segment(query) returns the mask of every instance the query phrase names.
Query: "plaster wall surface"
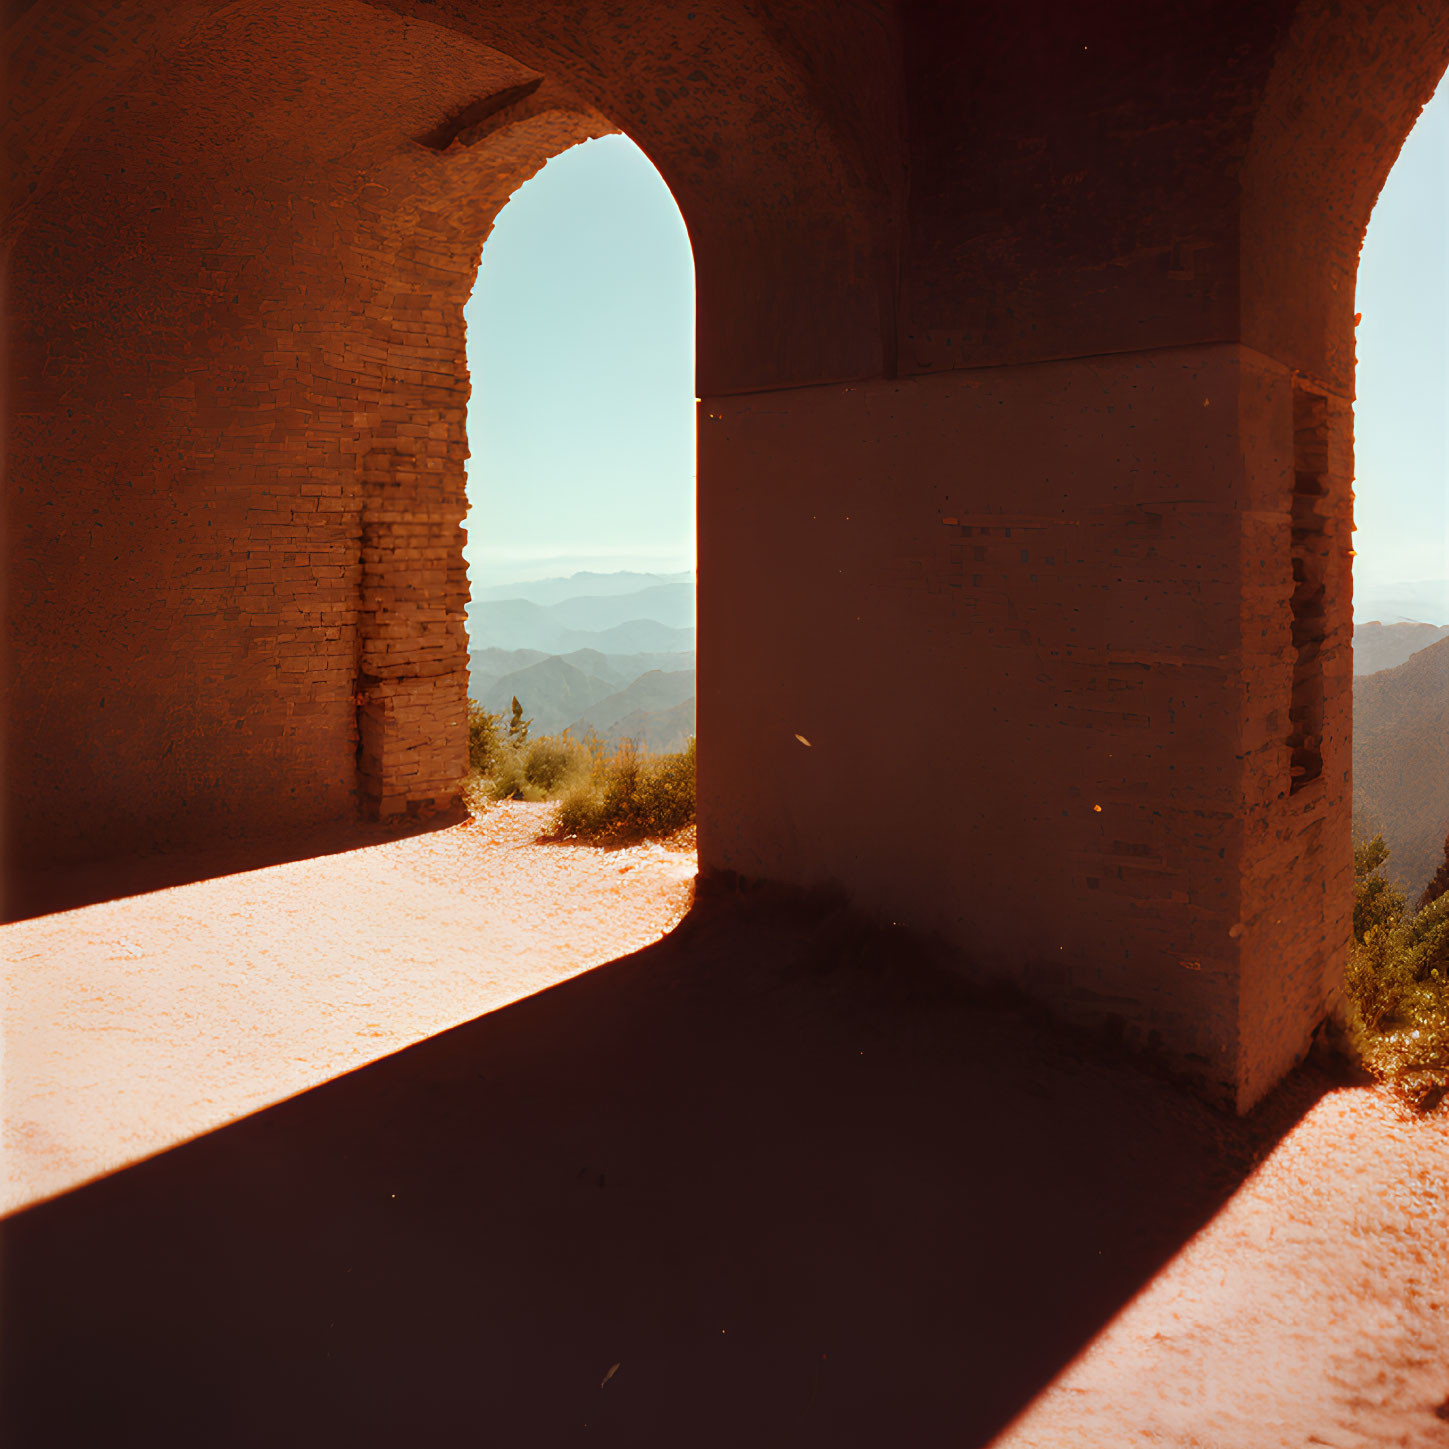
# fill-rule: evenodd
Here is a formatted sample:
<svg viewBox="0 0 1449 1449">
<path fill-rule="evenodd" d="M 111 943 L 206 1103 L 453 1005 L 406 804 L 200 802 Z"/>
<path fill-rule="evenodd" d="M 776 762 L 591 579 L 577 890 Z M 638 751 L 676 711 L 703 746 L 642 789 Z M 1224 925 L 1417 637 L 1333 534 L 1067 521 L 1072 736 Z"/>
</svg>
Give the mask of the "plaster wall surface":
<svg viewBox="0 0 1449 1449">
<path fill-rule="evenodd" d="M 1251 1057 L 1269 1078 L 1302 1047 L 1289 1022 L 1324 1014 L 1347 928 L 1347 892 L 1326 887 L 1300 901 L 1292 888 L 1309 837 L 1329 881 L 1339 885 L 1348 866 L 1347 732 L 1341 719 L 1324 743 L 1325 773 L 1309 792 L 1291 793 L 1289 592 L 1293 477 L 1293 389 L 1287 370 L 1244 347 L 1221 345 L 703 401 L 699 421 L 701 478 L 752 480 L 701 493 L 701 631 L 717 645 L 701 657 L 701 866 L 812 884 L 838 879 L 882 916 L 939 931 L 988 974 L 1014 976 L 1075 1015 L 1116 1017 L 1142 1043 L 1170 1043 L 1229 1096 Z M 1342 631 L 1321 652 L 1325 668 L 1348 667 Z M 1249 1022 L 1240 1022 L 1240 989 L 1249 974 L 1256 993 Z M 764 526 L 760 496 L 776 499 Z"/>
</svg>

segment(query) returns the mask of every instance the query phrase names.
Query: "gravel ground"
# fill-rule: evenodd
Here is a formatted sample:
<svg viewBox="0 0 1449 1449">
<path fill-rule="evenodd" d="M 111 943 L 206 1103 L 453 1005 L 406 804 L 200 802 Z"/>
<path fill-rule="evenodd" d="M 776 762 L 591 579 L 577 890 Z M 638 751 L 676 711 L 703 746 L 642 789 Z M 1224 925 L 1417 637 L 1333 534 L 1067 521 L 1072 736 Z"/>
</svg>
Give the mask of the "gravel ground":
<svg viewBox="0 0 1449 1449">
<path fill-rule="evenodd" d="M 695 857 L 655 844 L 617 850 L 535 843 L 550 806 L 509 801 L 451 828 L 175 887 L 0 926 L 4 1022 L 3 1099 L 5 1160 L 0 1211 L 9 1211 L 105 1174 L 658 939 L 680 920 L 692 895 Z"/>
</svg>

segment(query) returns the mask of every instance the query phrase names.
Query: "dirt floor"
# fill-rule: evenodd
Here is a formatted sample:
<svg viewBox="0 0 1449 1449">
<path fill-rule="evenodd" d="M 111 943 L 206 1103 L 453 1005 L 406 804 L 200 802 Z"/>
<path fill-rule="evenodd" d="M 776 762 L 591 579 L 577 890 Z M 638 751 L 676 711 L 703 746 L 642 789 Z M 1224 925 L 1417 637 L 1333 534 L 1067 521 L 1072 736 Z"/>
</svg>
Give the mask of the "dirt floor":
<svg viewBox="0 0 1449 1449">
<path fill-rule="evenodd" d="M 352 849 L 230 874 L 0 926 L 0 961 L 4 961 L 4 1163 L 0 1211 L 11 1210 L 147 1156 L 653 941 L 679 922 L 692 896 L 694 857 L 655 844 L 618 851 L 535 844 L 552 807 L 518 802 L 495 805 L 479 818 L 435 832 L 374 839 Z"/>
<path fill-rule="evenodd" d="M 961 988 L 926 947 L 869 927 L 836 904 L 713 883 L 677 931 L 636 953 L 536 992 L 550 969 L 569 977 L 592 892 L 618 899 L 625 857 L 535 847 L 479 846 L 477 887 L 458 889 L 464 831 L 276 867 L 275 885 L 238 877 L 28 923 L 44 959 L 75 929 L 118 941 L 122 906 L 200 927 L 206 891 L 276 891 L 244 936 L 215 927 L 220 958 L 292 982 L 305 960 L 394 1013 L 473 992 L 477 1018 L 8 1219 L 0 1228 L 5 1323 L 0 1438 L 6 1445 L 289 1446 L 345 1445 L 896 1446 L 1241 1449 L 1449 1444 L 1449 1109 L 1414 1120 L 1383 1094 L 1313 1065 L 1298 1072 L 1248 1121 L 1229 1118 L 1152 1073 L 1024 1008 Z M 211 1030 L 215 999 L 202 992 L 158 1022 L 157 1049 L 206 1063 L 247 1020 Z M 495 915 L 481 978 L 456 958 L 481 954 L 462 928 L 476 897 L 513 898 L 496 869 L 539 875 L 532 914 Z M 270 1020 L 275 1039 L 336 1042 L 330 1072 L 388 1049 L 357 1041 L 365 1011 L 332 1028 Z M 638 876 L 656 937 L 687 886 L 667 859 Z M 296 987 L 289 1014 L 322 1016 L 319 997 Z M 171 1043 L 177 1037 L 215 1038 L 204 1052 Z M 425 987 L 420 962 L 452 983 Z"/>
</svg>

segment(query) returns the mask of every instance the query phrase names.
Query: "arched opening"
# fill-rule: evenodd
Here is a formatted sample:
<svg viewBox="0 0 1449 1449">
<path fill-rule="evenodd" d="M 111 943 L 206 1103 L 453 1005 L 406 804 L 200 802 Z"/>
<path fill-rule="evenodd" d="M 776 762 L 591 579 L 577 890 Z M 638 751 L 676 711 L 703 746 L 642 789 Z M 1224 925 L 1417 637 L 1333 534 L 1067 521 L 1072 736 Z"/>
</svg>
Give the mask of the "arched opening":
<svg viewBox="0 0 1449 1449">
<path fill-rule="evenodd" d="M 1355 415 L 1355 705 L 1354 810 L 1357 835 L 1383 833 L 1391 849 L 1387 873 L 1410 897 L 1417 897 L 1439 863 L 1449 822 L 1449 770 L 1431 749 L 1440 731 L 1435 690 L 1424 686 L 1438 656 L 1422 653 L 1449 635 L 1449 436 L 1443 405 L 1449 393 L 1449 88 L 1442 87 L 1414 125 L 1374 207 L 1360 260 L 1356 300 L 1358 358 Z M 1413 658 L 1413 669 L 1387 677 Z"/>
<path fill-rule="evenodd" d="M 173 876 L 81 878 L 78 889 L 107 904 L 100 963 L 86 961 L 87 922 L 31 909 L 7 939 L 7 950 L 56 966 L 20 993 L 10 1106 L 19 1138 L 0 1205 L 13 1207 L 187 1138 L 655 940 L 686 908 L 693 863 L 646 861 L 621 880 L 618 861 L 585 863 L 593 878 L 549 895 L 559 879 L 521 881 L 490 840 L 431 878 L 408 847 L 429 848 L 410 828 L 451 821 L 466 762 L 465 419 L 473 361 L 473 395 L 520 428 L 514 449 L 543 435 L 577 444 L 566 460 L 533 460 L 556 469 L 610 452 L 600 432 L 613 428 L 611 473 L 545 488 L 538 473 L 505 478 L 524 503 L 516 514 L 482 494 L 473 531 L 490 583 L 534 575 L 538 560 L 517 535 L 533 504 L 555 529 L 572 517 L 576 568 L 613 564 L 682 573 L 688 618 L 654 627 L 678 635 L 693 685 L 693 276 L 687 234 L 669 191 L 645 156 L 594 114 L 560 103 L 530 109 L 533 91 L 463 129 L 408 138 L 391 211 L 340 252 L 341 289 L 319 343 L 287 347 L 293 320 L 277 311 L 271 368 L 295 368 L 307 404 L 256 431 L 259 482 L 248 492 L 209 477 L 174 505 L 206 515 L 230 496 L 226 542 L 187 560 L 187 577 L 241 569 L 261 687 L 236 727 L 273 735 L 277 757 L 331 750 L 307 807 L 336 810 L 335 833 L 245 854 L 213 840 L 183 857 L 156 857 Z M 611 239 L 616 262 L 662 221 L 667 235 L 652 255 L 636 255 L 632 283 L 589 284 L 572 269 L 580 293 L 556 298 L 551 323 L 520 338 L 506 320 L 478 314 L 475 336 L 501 343 L 495 357 L 465 358 L 463 314 L 498 212 L 554 157 L 590 159 L 575 143 L 592 134 L 623 159 L 634 195 L 615 169 L 524 239 L 525 253 L 564 226 L 585 251 L 601 245 L 598 208 L 654 208 L 643 229 Z M 665 406 L 620 418 L 620 357 L 638 290 L 671 270 L 672 288 L 652 329 L 633 339 L 632 393 Z M 187 987 L 176 974 L 180 962 L 207 963 L 204 1016 L 229 1043 L 219 1054 L 169 1031 L 166 1018 Z M 117 1084 L 102 1102 L 79 1106 L 74 1092 L 119 1022 L 139 1054 L 111 1061 Z M 377 850 L 394 852 L 363 907 L 338 915 L 326 902 L 348 871 L 360 880 Z M 101 984 L 88 1011 L 52 1011 L 45 992 L 72 993 L 76 971 Z M 146 916 L 143 892 L 179 880 L 191 905 Z M 506 450 L 485 420 L 473 435 L 483 471 Z M 507 388 L 521 353 L 529 353 L 532 408 Z M 98 734 L 71 770 L 114 767 Z M 254 786 L 243 793 L 255 828 L 278 802 Z M 656 486 L 635 488 L 633 516 L 623 480 L 642 457 Z M 486 558 L 490 540 L 513 538 L 515 571 Z M 572 397 L 561 396 L 558 348 L 573 345 Z M 247 1025 L 257 1010 L 287 1021 L 271 1038 Z M 352 399 L 345 411 L 316 405 L 328 384 Z M 293 855 L 292 887 L 266 868 Z M 191 1079 L 201 1090 L 178 1102 L 170 1084 Z M 142 650 L 130 684 L 143 686 L 151 656 Z M 310 451 L 311 462 L 291 468 L 275 453 Z M 652 665 L 657 672 L 671 640 L 655 638 Z M 620 552 L 653 524 L 655 533 L 632 554 Z M 497 272 L 507 292 L 519 285 L 506 262 Z M 229 940 L 210 930 L 224 916 L 235 925 Z M 292 634 L 262 632 L 272 613 Z M 592 351 L 578 337 L 580 322 L 596 332 Z M 225 418 L 238 457 L 244 431 Z M 470 867 L 491 889 L 467 891 Z M 135 1069 L 141 1055 L 161 1064 L 154 1074 Z M 366 306 L 345 293 L 371 286 Z M 525 315 L 547 303 L 522 296 Z M 155 771 L 144 751 L 131 767 Z M 644 902 L 617 896 L 641 886 Z M 169 259 L 180 274 L 195 258 Z M 152 804 L 133 781 L 130 798 Z"/>
<path fill-rule="evenodd" d="M 556 799 L 584 786 L 583 776 L 615 750 L 631 749 L 645 768 L 656 754 L 682 751 L 695 732 L 694 275 L 687 231 L 666 183 L 638 146 L 619 134 L 588 141 L 553 159 L 513 196 L 489 232 L 473 294 L 464 310 L 472 391 L 468 419 L 469 697 L 497 740 L 474 762 L 494 796 Z M 528 725 L 528 740 L 511 748 L 507 726 L 514 699 Z"/>
<path fill-rule="evenodd" d="M 1355 420 L 1355 612 L 1356 622 L 1449 624 L 1449 433 L 1444 422 L 1444 402 L 1449 390 L 1449 86 L 1441 86 L 1415 122 L 1373 207 L 1359 260 L 1355 308 L 1358 314 Z M 1399 651 L 1373 652 L 1360 662 L 1379 668 Z"/>
<path fill-rule="evenodd" d="M 1449 1006 L 1439 985 L 1449 958 L 1434 943 L 1446 905 L 1438 900 L 1449 881 L 1449 451 L 1444 405 L 1449 392 L 1449 88 L 1442 87 L 1416 120 L 1374 206 L 1358 264 L 1356 337 L 1353 737 L 1354 936 L 1346 976 L 1346 1002 L 1353 1039 L 1366 1064 L 1412 1101 L 1432 1103 L 1449 1087 Z"/>
</svg>

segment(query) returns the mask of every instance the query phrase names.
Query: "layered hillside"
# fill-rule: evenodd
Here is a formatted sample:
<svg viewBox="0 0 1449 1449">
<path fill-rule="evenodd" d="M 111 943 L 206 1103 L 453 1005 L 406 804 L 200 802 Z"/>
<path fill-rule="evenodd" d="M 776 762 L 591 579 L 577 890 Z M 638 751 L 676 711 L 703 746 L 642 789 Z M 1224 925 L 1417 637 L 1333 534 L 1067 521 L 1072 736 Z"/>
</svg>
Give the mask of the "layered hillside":
<svg viewBox="0 0 1449 1449">
<path fill-rule="evenodd" d="M 1353 641 L 1355 676 L 1368 675 L 1403 664 L 1415 653 L 1449 636 L 1449 627 L 1417 622 L 1402 622 L 1386 624 L 1376 620 L 1355 626 Z"/>
<path fill-rule="evenodd" d="M 546 607 L 581 597 L 600 599 L 632 594 L 667 585 L 693 585 L 693 574 L 687 571 L 660 574 L 623 571 L 605 573 L 582 571 L 566 577 L 558 577 L 478 588 L 471 591 L 474 604 L 506 600 L 523 599 Z"/>
<path fill-rule="evenodd" d="M 522 599 L 478 604 L 470 611 L 468 625 L 471 648 L 533 649 L 548 653 L 564 653 L 588 647 L 607 653 L 686 650 L 694 647 L 694 627 L 668 624 L 642 614 L 654 601 L 628 596 L 622 601 L 567 600 L 557 605 L 544 607 Z M 568 621 L 583 617 L 588 606 L 598 602 L 599 614 L 615 621 L 592 629 Z M 620 612 L 628 612 L 629 618 L 617 619 Z"/>
<path fill-rule="evenodd" d="M 641 750 L 653 752 L 672 752 L 682 750 L 695 732 L 695 705 L 693 697 L 668 710 L 639 710 L 619 720 L 602 734 L 609 743 L 621 743 L 627 739 Z"/>
<path fill-rule="evenodd" d="M 470 648 L 534 649 L 557 655 L 589 647 L 605 653 L 669 652 L 694 648 L 695 589 L 692 581 L 678 581 L 667 576 L 623 575 L 629 582 L 644 580 L 644 586 L 620 592 L 607 575 L 579 575 L 566 580 L 543 580 L 515 587 L 513 596 L 476 599 L 467 610 Z"/>
<path fill-rule="evenodd" d="M 491 712 L 508 713 L 513 698 L 518 698 L 535 734 L 557 733 L 582 712 L 614 692 L 616 685 L 557 656 L 547 656 L 541 660 L 498 680 L 474 696 Z"/>
<path fill-rule="evenodd" d="M 1449 638 L 1442 638 L 1396 667 L 1356 679 L 1354 689 L 1353 765 L 1355 814 L 1371 828 L 1381 830 L 1392 851 L 1386 872 L 1415 899 L 1441 861 L 1445 836 L 1449 829 Z"/>
<path fill-rule="evenodd" d="M 690 724 L 678 743 L 667 748 L 678 748 L 693 730 L 695 674 L 693 669 L 672 672 L 650 671 L 631 682 L 625 689 L 613 692 L 588 707 L 571 725 L 572 733 L 579 734 L 595 732 L 607 740 L 633 739 L 637 744 L 646 744 L 659 733 L 671 733 L 686 716 Z"/>
<path fill-rule="evenodd" d="M 1354 584 L 1354 611 L 1356 619 L 1388 621 L 1419 621 L 1441 626 L 1449 625 L 1449 579 L 1440 578 L 1375 584 Z"/>
<path fill-rule="evenodd" d="M 666 708 L 672 708 L 685 698 L 692 702 L 694 691 L 694 654 L 604 655 L 592 650 L 532 659 L 529 651 L 516 651 L 523 666 L 495 676 L 475 670 L 471 696 L 493 712 L 506 712 L 517 697 L 536 734 L 555 733 L 572 726 L 577 734 L 592 726 L 602 735 L 624 712 L 648 707 L 658 692 L 645 683 L 660 674 L 676 684 L 660 696 Z M 615 698 L 624 702 L 623 708 L 612 702 Z"/>
<path fill-rule="evenodd" d="M 506 712 L 516 696 L 536 735 L 571 729 L 575 734 L 596 733 L 612 743 L 626 739 L 651 750 L 679 748 L 694 732 L 694 586 L 692 575 L 603 574 L 579 573 L 567 579 L 548 579 L 488 589 L 469 607 L 470 696 L 492 712 Z"/>
</svg>

